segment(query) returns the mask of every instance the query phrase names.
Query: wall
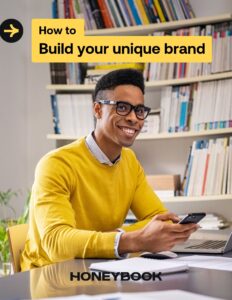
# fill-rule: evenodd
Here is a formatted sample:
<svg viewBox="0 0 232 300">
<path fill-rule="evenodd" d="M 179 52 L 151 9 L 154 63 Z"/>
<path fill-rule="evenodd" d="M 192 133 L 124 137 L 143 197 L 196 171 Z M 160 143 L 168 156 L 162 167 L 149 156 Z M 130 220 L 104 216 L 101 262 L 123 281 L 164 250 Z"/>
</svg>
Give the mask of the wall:
<svg viewBox="0 0 232 300">
<path fill-rule="evenodd" d="M 23 206 L 24 198 L 27 189 L 30 188 L 33 181 L 33 173 L 37 162 L 42 155 L 55 147 L 55 143 L 46 139 L 46 134 L 52 131 L 52 125 L 50 109 L 49 94 L 44 87 L 50 82 L 49 73 L 49 68 L 47 64 L 32 64 L 30 56 L 30 23 L 32 18 L 50 18 L 50 1 L 22 0 L 9 0 L 0 2 L 0 23 L 8 18 L 15 18 L 20 20 L 24 26 L 24 36 L 20 41 L 14 44 L 8 44 L 1 40 L 0 43 L 0 82 L 1 86 L 0 107 L 0 136 L 1 140 L 0 147 L 0 190 L 5 190 L 9 188 L 16 190 L 21 190 L 22 194 L 17 198 L 13 202 L 18 214 L 19 214 Z M 163 159 L 166 159 L 167 172 L 176 168 L 178 172 L 182 172 L 184 166 L 182 158 L 187 155 L 186 150 L 191 143 L 191 140 L 175 141 L 144 142 L 143 144 L 146 153 L 144 163 L 145 167 L 150 173 L 154 170 L 147 158 L 153 153 L 153 162 L 154 168 L 159 171 L 163 168 Z M 232 12 L 232 1 L 228 0 L 215 1 L 209 0 L 194 0 L 190 1 L 197 16 L 204 16 Z M 174 152 L 172 151 L 167 152 L 169 148 L 173 148 L 174 143 L 179 150 Z M 140 153 L 143 147 L 137 142 L 135 146 Z M 137 155 L 142 159 L 141 154 Z"/>
<path fill-rule="evenodd" d="M 1 87 L 0 106 L 0 136 L 1 140 L 0 145 L 0 190 L 5 191 L 10 188 L 18 192 L 19 195 L 13 199 L 13 205 L 17 211 L 17 215 L 21 213 L 27 192 L 33 181 L 33 174 L 36 163 L 42 155 L 54 147 L 54 143 L 49 142 L 46 138 L 46 133 L 51 132 L 52 128 L 49 98 L 49 94 L 45 89 L 46 84 L 49 83 L 49 68 L 47 64 L 31 64 L 31 57 L 30 24 L 32 18 L 40 18 L 50 17 L 50 10 L 49 1 L 22 0 L 18 1 L 12 0 L 1 1 L 0 8 L 0 23 L 9 18 L 14 18 L 19 20 L 23 24 L 24 30 L 24 34 L 20 41 L 14 44 L 9 44 L 0 39 L 0 83 Z M 0 219 L 2 212 L 0 209 Z"/>
</svg>

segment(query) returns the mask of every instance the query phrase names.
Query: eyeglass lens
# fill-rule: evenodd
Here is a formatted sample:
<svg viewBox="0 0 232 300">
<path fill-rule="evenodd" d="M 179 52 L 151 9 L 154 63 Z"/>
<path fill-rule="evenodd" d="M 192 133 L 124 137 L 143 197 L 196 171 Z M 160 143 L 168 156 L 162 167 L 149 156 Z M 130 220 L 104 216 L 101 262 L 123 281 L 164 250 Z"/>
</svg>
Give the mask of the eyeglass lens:
<svg viewBox="0 0 232 300">
<path fill-rule="evenodd" d="M 118 102 L 117 105 L 116 110 L 117 108 L 117 113 L 124 116 L 129 114 L 131 112 L 132 108 L 132 106 L 128 103 Z M 147 117 L 148 112 L 145 107 L 141 105 L 141 106 L 139 105 L 134 108 L 135 113 L 138 118 L 143 119 Z"/>
</svg>

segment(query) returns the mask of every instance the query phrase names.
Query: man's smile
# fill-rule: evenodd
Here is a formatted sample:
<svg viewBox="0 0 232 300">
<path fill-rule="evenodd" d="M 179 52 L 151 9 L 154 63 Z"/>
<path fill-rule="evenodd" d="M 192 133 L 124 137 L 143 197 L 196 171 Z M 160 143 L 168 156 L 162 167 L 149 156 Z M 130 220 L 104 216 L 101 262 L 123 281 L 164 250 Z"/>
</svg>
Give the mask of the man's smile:
<svg viewBox="0 0 232 300">
<path fill-rule="evenodd" d="M 130 137 L 134 136 L 134 134 L 139 130 L 134 128 L 123 126 L 117 126 L 125 133 L 127 134 L 125 135 L 132 136 Z"/>
</svg>

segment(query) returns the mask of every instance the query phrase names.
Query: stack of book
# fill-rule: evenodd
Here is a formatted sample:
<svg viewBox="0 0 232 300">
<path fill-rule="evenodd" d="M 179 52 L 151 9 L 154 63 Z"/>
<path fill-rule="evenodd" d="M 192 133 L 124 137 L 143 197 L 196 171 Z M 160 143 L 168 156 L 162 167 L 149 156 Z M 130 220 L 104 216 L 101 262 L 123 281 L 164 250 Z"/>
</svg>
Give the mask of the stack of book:
<svg viewBox="0 0 232 300">
<path fill-rule="evenodd" d="M 212 63 L 146 63 L 144 71 L 144 76 L 145 80 L 149 81 L 171 79 L 180 78 L 193 77 L 215 73 L 230 71 L 232 70 L 232 26 L 232 22 L 223 23 L 214 25 L 207 25 L 199 26 L 167 32 L 156 32 L 152 34 L 155 36 L 162 36 L 166 35 L 179 36 L 213 36 L 213 58 Z"/>
<path fill-rule="evenodd" d="M 202 230 L 218 230 L 223 229 L 227 227 L 229 227 L 229 225 L 228 221 L 224 218 L 218 215 L 213 213 L 214 214 L 207 213 L 205 217 L 199 222 L 199 226 L 200 225 Z M 179 218 L 181 219 L 186 215 L 179 215 Z"/>
<path fill-rule="evenodd" d="M 160 132 L 179 132 L 191 130 L 192 131 L 209 130 L 213 129 L 228 128 L 232 127 L 232 79 L 225 79 L 227 80 L 222 80 L 207 82 L 201 82 L 197 84 L 182 86 L 166 87 L 162 89 L 161 98 L 161 125 Z"/>
<path fill-rule="evenodd" d="M 190 118 L 192 110 L 192 103 L 193 99 L 194 85 L 188 85 L 184 86 L 172 86 L 174 87 L 169 86 L 162 89 L 161 96 L 161 123 L 160 132 L 174 132 L 189 131 L 189 126 Z"/>
<path fill-rule="evenodd" d="M 180 175 L 173 175 L 169 174 L 161 175 L 163 174 L 159 175 L 147 175 L 146 177 L 149 184 L 155 192 L 156 193 L 158 197 L 162 198 L 173 197 L 178 195 L 180 190 Z"/>
<path fill-rule="evenodd" d="M 109 72 L 117 69 L 121 69 L 132 68 L 137 70 L 143 72 L 144 68 L 144 64 L 142 63 L 96 63 L 92 64 L 88 64 L 88 66 L 85 79 L 84 82 L 86 84 L 93 84 L 97 82 L 101 77 Z"/>
<path fill-rule="evenodd" d="M 218 230 L 226 228 L 230 226 L 230 223 L 223 217 L 213 213 L 207 213 L 205 217 L 200 221 L 199 225 L 201 226 L 201 230 Z M 130 211 L 128 214 L 124 223 L 126 225 L 132 224 L 136 222 L 137 222 L 137 220 L 133 213 Z M 182 219 L 187 215 L 178 215 L 179 218 Z"/>
<path fill-rule="evenodd" d="M 51 83 L 54 84 L 83 84 L 86 73 L 87 64 L 69 63 L 50 63 L 50 69 Z"/>
<path fill-rule="evenodd" d="M 75 137 L 79 137 L 84 136 L 90 133 L 94 128 L 94 119 L 92 109 L 92 94 L 60 94 L 58 95 L 51 95 L 51 103 L 53 119 L 54 131 L 55 134 L 63 134 L 69 136 Z"/>
<path fill-rule="evenodd" d="M 146 119 L 144 120 L 144 124 L 142 129 L 140 133 L 143 134 L 158 134 L 160 130 L 160 109 L 152 109 Z"/>
<path fill-rule="evenodd" d="M 190 152 L 185 172 L 182 187 L 183 185 L 183 191 L 185 196 L 219 195 L 226 194 L 232 194 L 232 137 L 228 138 L 222 138 L 206 140 L 198 140 L 193 142 Z"/>
<path fill-rule="evenodd" d="M 225 79 L 227 80 L 222 80 L 200 83 L 198 85 L 193 102 L 193 106 L 191 124 L 191 130 L 214 129 L 223 128 L 227 128 L 232 127 L 232 79 Z"/>
<path fill-rule="evenodd" d="M 125 0 L 86 0 L 88 1 L 80 0 L 52 0 L 52 12 L 53 18 L 81 18 L 85 20 L 85 29 L 89 30 L 105 28 L 124 27 L 138 25 L 144 25 L 152 23 L 157 23 L 185 19 L 194 18 L 195 15 L 189 2 L 189 0 Z"/>
</svg>

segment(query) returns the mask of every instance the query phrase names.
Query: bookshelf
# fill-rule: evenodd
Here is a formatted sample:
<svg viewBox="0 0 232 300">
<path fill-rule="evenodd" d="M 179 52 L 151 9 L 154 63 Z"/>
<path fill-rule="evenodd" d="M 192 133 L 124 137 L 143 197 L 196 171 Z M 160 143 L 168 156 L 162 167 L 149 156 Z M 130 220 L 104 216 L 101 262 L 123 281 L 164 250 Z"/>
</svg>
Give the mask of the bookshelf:
<svg viewBox="0 0 232 300">
<path fill-rule="evenodd" d="M 171 139 L 176 138 L 176 139 L 187 138 L 203 137 L 212 136 L 217 136 L 229 134 L 232 134 L 232 128 L 226 128 L 224 129 L 206 130 L 198 131 L 200 132 L 196 131 L 191 132 L 191 131 L 186 132 L 168 133 L 163 133 L 151 135 L 145 134 L 141 134 L 137 137 L 136 141 L 151 140 L 167 139 Z M 68 136 L 60 134 L 48 134 L 46 139 L 55 140 L 66 140 L 73 141 L 79 138 L 76 136 Z"/>
<path fill-rule="evenodd" d="M 153 32 L 158 31 L 165 31 L 198 25 L 211 24 L 228 21 L 232 20 L 232 13 L 227 13 L 229 14 L 224 14 L 222 15 L 205 17 L 195 18 L 185 20 L 173 21 L 163 23 L 159 23 L 139 26 L 123 27 L 118 28 L 100 29 L 88 31 L 85 32 L 85 35 L 93 36 L 104 35 L 115 35 L 113 36 L 120 35 L 147 35 Z"/>
<path fill-rule="evenodd" d="M 218 80 L 223 79 L 232 78 L 232 72 L 224 72 L 222 73 L 212 74 L 203 76 L 184 78 L 174 79 L 164 80 L 150 81 L 145 83 L 146 89 L 146 91 L 151 91 L 155 89 L 159 89 L 165 86 L 171 86 L 187 84 L 210 81 Z M 66 92 L 91 92 L 94 90 L 95 86 L 94 84 L 74 84 L 70 85 L 58 84 L 51 84 L 46 86 L 46 89 L 52 91 L 61 92 L 65 93 Z"/>
<path fill-rule="evenodd" d="M 185 201 L 191 201 L 198 202 L 213 201 L 222 201 L 226 200 L 227 201 L 231 201 L 232 197 L 232 195 L 228 194 L 230 195 L 219 195 L 201 196 L 190 196 L 192 197 L 179 196 L 167 198 L 164 198 L 162 199 L 164 203 L 185 203 Z"/>
<path fill-rule="evenodd" d="M 137 35 L 145 35 L 153 32 L 173 30 L 197 25 L 214 24 L 228 21 L 232 21 L 232 13 L 222 15 L 184 20 L 138 26 L 91 30 L 84 33 L 87 35 Z M 167 208 L 178 213 L 185 213 L 203 210 L 207 212 L 217 212 L 222 214 L 231 221 L 232 219 L 232 194 L 218 195 L 195 197 L 196 196 L 184 197 L 184 196 L 162 199 L 167 205 Z M 176 141 L 174 151 L 179 152 L 177 145 L 183 145 L 187 152 L 189 147 L 189 142 L 196 138 L 207 137 L 223 137 L 232 135 L 232 128 L 225 128 L 221 129 L 213 129 L 209 130 L 193 131 L 170 133 L 161 133 L 152 135 L 144 134 L 140 134 L 136 140 L 135 147 L 136 151 L 140 151 L 149 143 L 149 148 L 152 144 L 154 147 L 168 142 L 168 147 L 172 148 L 170 141 Z M 146 87 L 146 91 L 151 93 L 160 91 L 162 87 L 183 85 L 187 84 L 227 79 L 232 78 L 232 71 L 223 72 L 201 76 L 176 79 L 149 81 L 145 83 Z M 90 93 L 95 89 L 95 84 L 74 84 L 70 85 L 56 84 L 48 84 L 46 89 L 57 94 L 82 93 Z M 77 136 L 72 136 L 60 134 L 47 134 L 47 139 L 55 141 L 57 148 L 78 138 Z M 187 153 L 186 151 L 185 158 L 181 157 L 182 165 L 187 163 Z M 152 148 L 148 154 L 153 155 Z M 165 160 L 162 153 L 161 160 Z M 176 172 L 173 167 L 173 174 Z M 143 158 L 141 162 L 143 166 Z M 147 143 L 142 142 L 147 140 Z"/>
</svg>

